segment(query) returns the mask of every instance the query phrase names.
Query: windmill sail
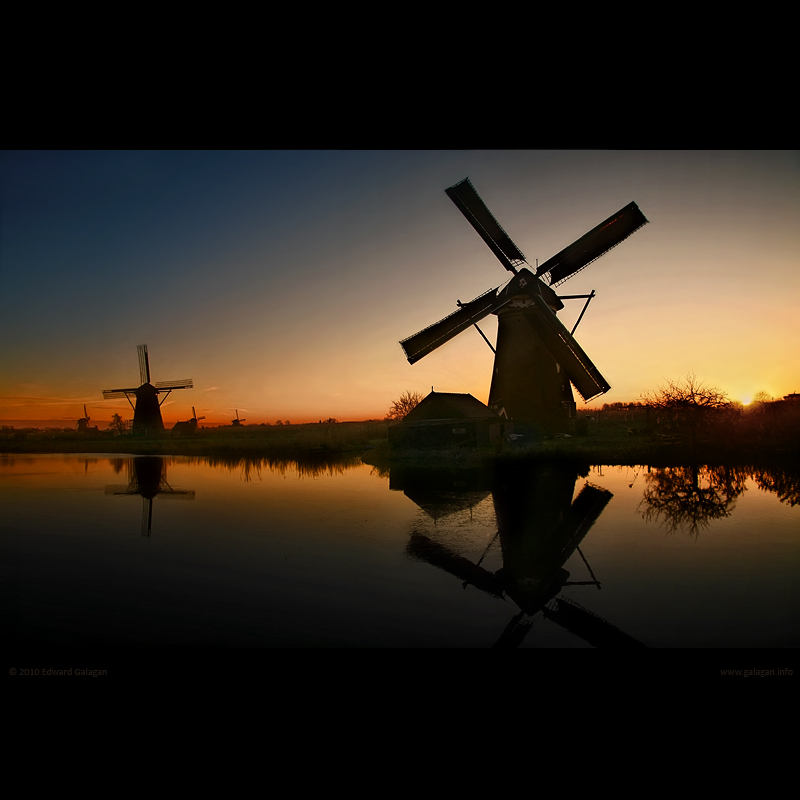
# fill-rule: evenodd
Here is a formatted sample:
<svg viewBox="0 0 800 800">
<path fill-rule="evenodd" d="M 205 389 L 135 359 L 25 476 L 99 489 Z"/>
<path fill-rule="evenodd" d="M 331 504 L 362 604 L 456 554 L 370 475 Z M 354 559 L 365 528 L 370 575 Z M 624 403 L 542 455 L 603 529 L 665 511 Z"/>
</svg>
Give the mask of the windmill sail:
<svg viewBox="0 0 800 800">
<path fill-rule="evenodd" d="M 133 387 L 135 388 L 102 390 L 102 392 L 104 399 L 108 399 L 128 397 L 129 394 L 135 394 L 138 387 Z"/>
<path fill-rule="evenodd" d="M 494 217 L 475 190 L 468 178 L 445 190 L 447 194 L 477 232 L 495 254 L 506 269 L 516 274 L 518 266 L 525 262 L 525 257 Z"/>
<path fill-rule="evenodd" d="M 606 489 L 591 485 L 587 482 L 572 504 L 564 519 L 559 527 L 556 535 L 558 539 L 564 542 L 562 553 L 564 557 L 564 563 L 575 550 L 597 520 L 614 495 Z"/>
<path fill-rule="evenodd" d="M 505 297 L 498 303 L 497 289 L 491 289 L 474 300 L 462 305 L 456 312 L 412 336 L 400 342 L 410 364 L 412 364 L 453 338 L 468 327 L 480 321 L 508 301 Z"/>
<path fill-rule="evenodd" d="M 504 593 L 503 583 L 497 576 L 443 545 L 414 530 L 406 547 L 406 553 L 414 559 L 426 562 L 447 572 L 465 582 L 497 598 L 502 598 Z"/>
<path fill-rule="evenodd" d="M 644 644 L 621 630 L 604 619 L 566 598 L 560 597 L 551 600 L 543 609 L 543 615 L 583 639 L 594 647 L 599 648 L 646 648 Z"/>
<path fill-rule="evenodd" d="M 593 398 L 608 391 L 610 386 L 574 338 L 547 305 L 541 297 L 532 294 L 533 307 L 538 313 L 526 314 L 525 318 L 543 342 L 552 356 L 562 367 L 571 381 L 586 402 Z"/>
<path fill-rule="evenodd" d="M 148 359 L 147 345 L 139 345 L 137 348 L 140 372 L 140 380 L 142 385 L 150 382 L 149 357 Z"/>
<path fill-rule="evenodd" d="M 594 228 L 572 244 L 539 266 L 536 273 L 537 277 L 548 275 L 550 285 L 555 286 L 582 269 L 628 237 L 642 226 L 648 222 L 636 204 L 632 202 Z"/>
<path fill-rule="evenodd" d="M 192 379 L 184 379 L 180 380 L 155 382 L 155 388 L 160 390 L 169 389 L 193 388 L 193 383 Z"/>
</svg>

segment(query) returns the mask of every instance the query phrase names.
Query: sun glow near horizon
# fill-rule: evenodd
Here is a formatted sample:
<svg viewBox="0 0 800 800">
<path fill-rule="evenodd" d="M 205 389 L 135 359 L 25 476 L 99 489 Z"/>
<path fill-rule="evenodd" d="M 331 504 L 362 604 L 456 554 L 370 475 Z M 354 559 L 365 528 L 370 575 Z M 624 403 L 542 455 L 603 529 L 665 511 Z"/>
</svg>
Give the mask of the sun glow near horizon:
<svg viewBox="0 0 800 800">
<path fill-rule="evenodd" d="M 138 375 L 136 344 L 147 342 L 155 380 L 190 376 L 196 388 L 172 393 L 162 410 L 165 421 L 190 419 L 193 406 L 213 424 L 229 424 L 236 408 L 247 408 L 248 424 L 380 419 L 403 392 L 467 392 L 487 402 L 494 357 L 476 331 L 467 330 L 411 367 L 398 344 L 509 277 L 443 191 L 468 175 L 498 221 L 533 263 L 551 257 L 626 203 L 635 201 L 650 222 L 564 285 L 559 294 L 597 292 L 574 336 L 613 388 L 587 405 L 637 401 L 640 394 L 692 372 L 702 381 L 748 403 L 762 390 L 779 399 L 800 387 L 800 366 L 794 354 L 800 331 L 794 300 L 800 290 L 799 177 L 797 151 L 585 151 L 85 152 L 0 154 L 4 210 L 0 290 L 4 300 L 0 419 L 82 418 L 84 402 L 93 421 L 133 415 L 128 402 L 102 401 L 103 388 L 132 385 Z M 584 303 L 573 299 L 559 316 L 571 330 Z M 490 316 L 481 327 L 493 342 L 497 323 Z M 49 295 L 43 286 L 64 287 Z"/>
</svg>

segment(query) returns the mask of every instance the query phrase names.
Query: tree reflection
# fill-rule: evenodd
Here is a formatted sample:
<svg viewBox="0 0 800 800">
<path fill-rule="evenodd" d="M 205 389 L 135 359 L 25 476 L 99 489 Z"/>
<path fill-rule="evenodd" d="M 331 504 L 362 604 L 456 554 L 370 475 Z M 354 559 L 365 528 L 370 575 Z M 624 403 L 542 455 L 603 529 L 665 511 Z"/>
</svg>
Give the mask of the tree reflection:
<svg viewBox="0 0 800 800">
<path fill-rule="evenodd" d="M 736 499 L 744 492 L 749 471 L 745 468 L 718 466 L 714 467 L 691 465 L 682 467 L 656 468 L 645 475 L 646 486 L 639 510 L 643 519 L 649 522 L 659 522 L 670 532 L 684 530 L 696 538 L 701 530 L 708 527 L 711 521 L 729 516 L 734 508 Z"/>
<path fill-rule="evenodd" d="M 753 477 L 759 488 L 765 491 L 772 492 L 778 495 L 780 502 L 793 506 L 800 504 L 800 472 L 787 468 L 776 467 L 771 469 L 758 468 L 753 471 Z"/>
</svg>

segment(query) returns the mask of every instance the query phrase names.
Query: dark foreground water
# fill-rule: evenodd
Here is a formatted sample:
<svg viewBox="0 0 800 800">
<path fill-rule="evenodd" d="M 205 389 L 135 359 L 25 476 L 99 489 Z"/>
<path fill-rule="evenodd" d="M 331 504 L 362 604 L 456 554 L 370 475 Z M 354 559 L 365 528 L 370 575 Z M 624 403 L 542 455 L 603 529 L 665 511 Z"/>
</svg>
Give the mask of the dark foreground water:
<svg viewBox="0 0 800 800">
<path fill-rule="evenodd" d="M 192 458 L 45 455 L 0 457 L 3 620 L 6 641 L 26 646 L 189 646 L 223 648 L 495 648 L 796 648 L 800 642 L 800 480 L 785 470 L 595 467 L 582 476 L 575 469 L 511 466 L 496 470 L 380 471 L 359 462 L 255 463 Z"/>
</svg>

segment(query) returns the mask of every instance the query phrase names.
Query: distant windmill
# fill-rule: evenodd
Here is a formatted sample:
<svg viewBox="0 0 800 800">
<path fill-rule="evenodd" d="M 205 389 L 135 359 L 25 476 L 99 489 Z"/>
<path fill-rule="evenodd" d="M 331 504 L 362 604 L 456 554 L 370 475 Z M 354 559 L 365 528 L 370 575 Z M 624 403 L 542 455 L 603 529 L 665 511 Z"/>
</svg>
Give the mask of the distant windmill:
<svg viewBox="0 0 800 800">
<path fill-rule="evenodd" d="M 172 429 L 173 436 L 178 435 L 191 435 L 196 431 L 199 421 L 205 419 L 205 415 L 198 418 L 194 407 L 192 407 L 193 414 L 193 418 L 188 421 L 180 421 L 175 424 Z"/>
<path fill-rule="evenodd" d="M 569 330 L 556 318 L 556 312 L 564 307 L 562 299 L 586 298 L 580 320 L 594 294 L 558 297 L 552 288 L 582 269 L 648 222 L 635 203 L 630 203 L 572 244 L 536 268 L 535 274 L 524 267 L 525 258 L 488 209 L 467 178 L 445 191 L 513 278 L 501 289 L 491 289 L 468 303 L 457 301 L 458 311 L 401 342 L 408 360 L 412 364 L 492 313 L 499 318 L 493 373 L 488 405 L 499 414 L 512 419 L 539 422 L 557 422 L 574 414 L 574 401 L 570 381 L 586 401 L 608 391 L 610 386 L 578 344 Z"/>
<path fill-rule="evenodd" d="M 238 416 L 238 408 L 236 411 L 236 419 L 232 420 L 231 423 L 234 426 L 240 426 L 242 422 L 246 421 L 246 418 L 241 418 L 241 420 Z"/>
<path fill-rule="evenodd" d="M 103 390 L 103 399 L 108 399 L 126 397 L 134 410 L 134 416 L 132 426 L 132 434 L 161 432 L 165 431 L 160 408 L 173 389 L 193 388 L 193 383 L 191 379 L 157 382 L 154 386 L 150 382 L 150 371 L 148 354 L 146 345 L 139 345 L 137 348 L 139 359 L 141 385 L 137 388 L 127 388 Z M 159 403 L 158 394 L 164 394 L 163 399 Z M 131 399 L 131 396 L 136 398 L 135 406 Z"/>
<path fill-rule="evenodd" d="M 85 403 L 84 406 L 84 418 L 78 419 L 76 426 L 76 430 L 79 432 L 88 432 L 89 429 L 88 424 L 90 420 Z"/>
</svg>

